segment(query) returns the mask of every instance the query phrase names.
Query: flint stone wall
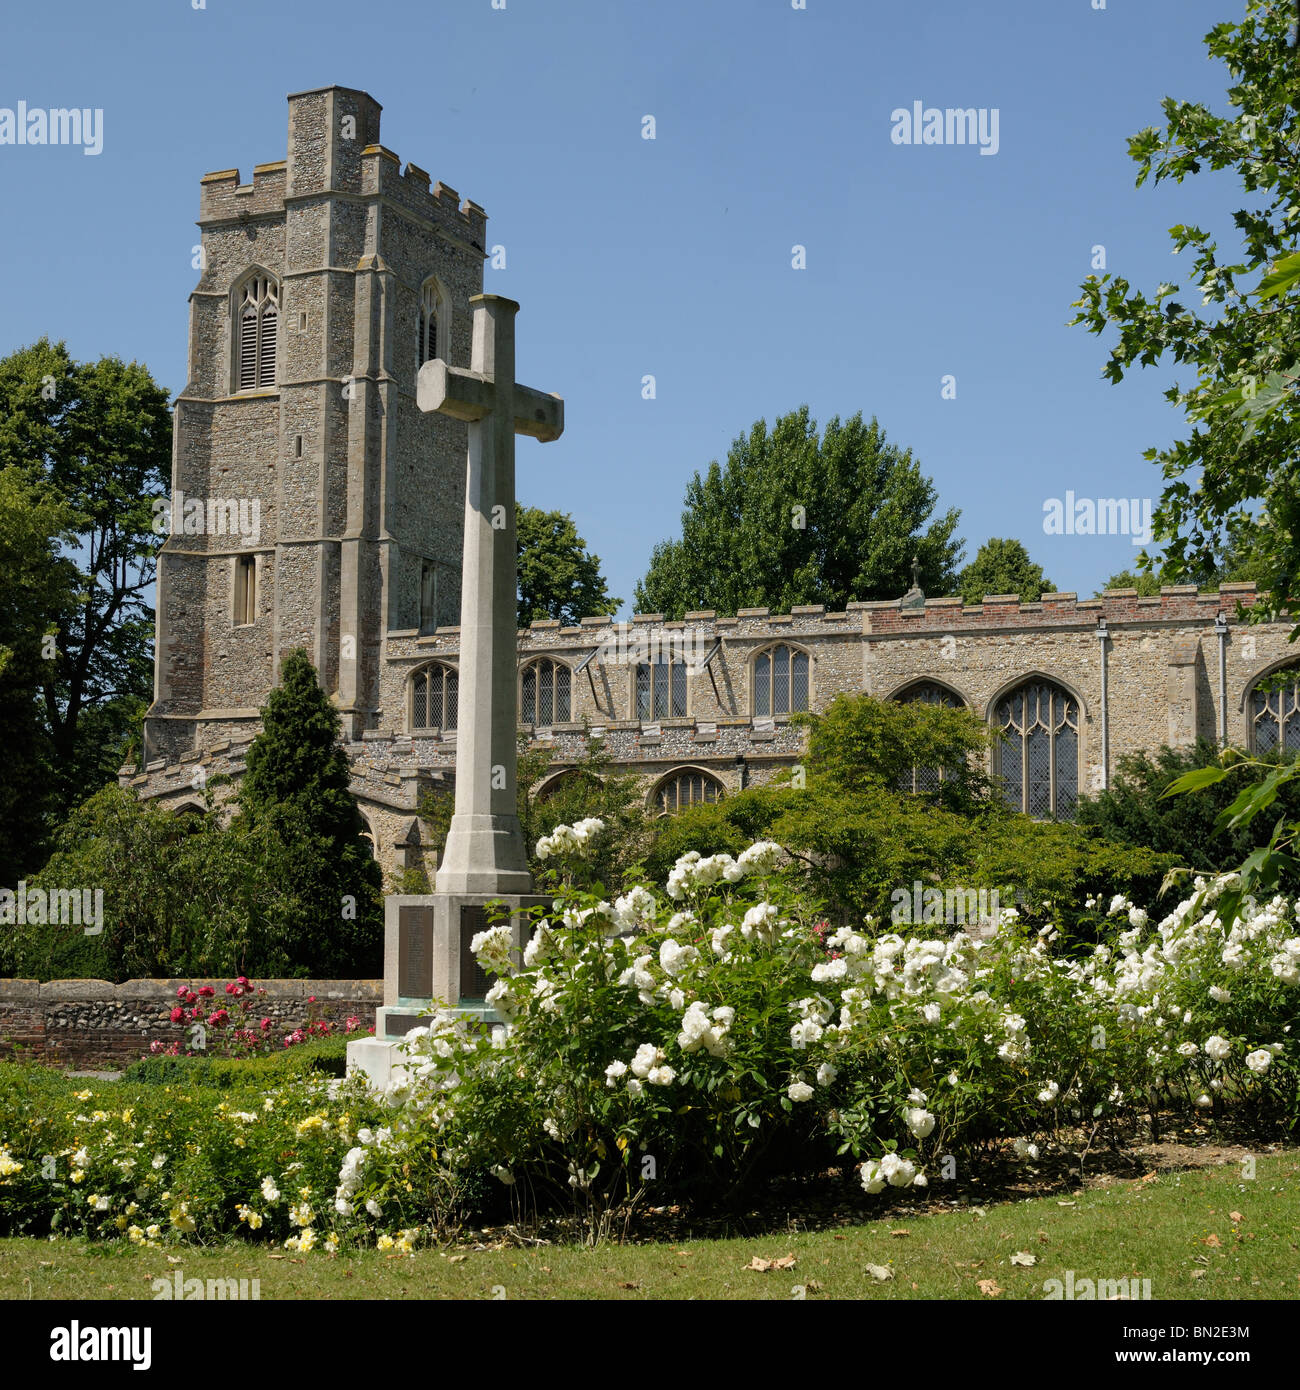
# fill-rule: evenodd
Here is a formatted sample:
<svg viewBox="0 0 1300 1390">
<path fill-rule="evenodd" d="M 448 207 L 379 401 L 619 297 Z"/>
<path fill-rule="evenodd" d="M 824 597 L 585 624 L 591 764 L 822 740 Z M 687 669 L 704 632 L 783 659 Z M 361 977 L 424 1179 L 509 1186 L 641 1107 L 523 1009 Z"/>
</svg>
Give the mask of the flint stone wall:
<svg viewBox="0 0 1300 1390">
<path fill-rule="evenodd" d="M 28 1056 L 49 1064 L 81 1069 L 122 1068 L 148 1054 L 154 1040 L 168 1046 L 179 1039 L 184 1050 L 191 1023 L 174 1024 L 169 1020 L 180 987 L 211 985 L 216 992 L 211 1008 L 229 1007 L 234 1026 L 241 1026 L 238 1004 L 223 993 L 227 979 L 135 979 L 118 984 L 92 979 L 50 981 L 0 980 L 0 1057 Z M 273 1020 L 271 1032 L 278 1039 L 311 1022 L 326 1020 L 341 1026 L 349 1016 L 359 1016 L 362 1027 L 372 1027 L 376 1008 L 384 1002 L 382 980 L 270 980 L 253 982 L 267 994 L 256 997 L 249 1018 L 255 1027 L 264 1016 Z M 209 1027 L 210 1036 L 220 1030 Z"/>
</svg>

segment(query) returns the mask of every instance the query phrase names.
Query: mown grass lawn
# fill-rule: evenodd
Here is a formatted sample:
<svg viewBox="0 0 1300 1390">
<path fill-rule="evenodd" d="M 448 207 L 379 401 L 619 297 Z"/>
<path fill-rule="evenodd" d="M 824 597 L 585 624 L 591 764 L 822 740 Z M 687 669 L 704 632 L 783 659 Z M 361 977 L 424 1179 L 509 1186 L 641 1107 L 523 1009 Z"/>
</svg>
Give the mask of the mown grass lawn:
<svg viewBox="0 0 1300 1390">
<path fill-rule="evenodd" d="M 1247 1300 L 1300 1298 L 1300 1151 L 1258 1156 L 1255 1178 L 1246 1181 L 1239 1164 L 1172 1171 L 1055 1196 L 926 1215 L 892 1217 L 832 1231 L 670 1244 L 423 1250 L 406 1257 L 375 1252 L 300 1255 L 247 1245 L 141 1250 L 125 1242 L 15 1238 L 0 1241 L 0 1297 L 7 1299 L 152 1299 L 154 1278 L 257 1279 L 264 1299 L 928 1299 L 1042 1299 L 1049 1279 L 1150 1279 L 1153 1299 Z M 755 1258 L 774 1261 L 790 1256 L 794 1266 L 761 1272 L 745 1269 Z M 890 1272 L 883 1280 L 868 1270 L 871 1265 Z"/>
</svg>

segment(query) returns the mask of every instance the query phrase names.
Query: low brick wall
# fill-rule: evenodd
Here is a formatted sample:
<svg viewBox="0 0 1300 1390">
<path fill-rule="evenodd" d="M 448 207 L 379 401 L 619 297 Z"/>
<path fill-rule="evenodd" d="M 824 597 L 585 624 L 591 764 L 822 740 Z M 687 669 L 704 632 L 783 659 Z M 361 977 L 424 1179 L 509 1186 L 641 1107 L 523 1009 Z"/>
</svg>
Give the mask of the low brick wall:
<svg viewBox="0 0 1300 1390">
<path fill-rule="evenodd" d="M 237 1002 L 224 994 L 227 980 L 181 978 L 132 980 L 117 985 L 93 978 L 42 982 L 27 980 L 0 980 L 0 1059 L 19 1052 L 50 1064 L 80 1069 L 121 1068 L 149 1053 L 153 1040 L 169 1045 L 180 1039 L 185 1051 L 188 1023 L 173 1024 L 169 1019 L 180 987 L 214 986 L 215 998 L 206 1002 L 210 1009 L 229 1007 L 234 1024 L 242 1022 Z M 384 1003 L 382 980 L 266 980 L 253 983 L 266 994 L 255 996 L 248 1019 L 255 1027 L 266 1017 L 272 1018 L 272 1035 L 280 1037 L 311 1022 L 324 1019 L 341 1026 L 348 1017 L 358 1015 L 364 1028 L 373 1026 L 376 1008 Z"/>
</svg>

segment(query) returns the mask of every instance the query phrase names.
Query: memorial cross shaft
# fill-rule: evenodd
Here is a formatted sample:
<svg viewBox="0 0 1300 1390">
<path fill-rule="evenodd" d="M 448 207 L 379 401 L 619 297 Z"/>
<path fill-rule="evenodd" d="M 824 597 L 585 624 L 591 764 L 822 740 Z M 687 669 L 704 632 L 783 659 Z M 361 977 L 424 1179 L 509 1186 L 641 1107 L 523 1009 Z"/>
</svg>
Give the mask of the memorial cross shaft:
<svg viewBox="0 0 1300 1390">
<path fill-rule="evenodd" d="M 515 434 L 524 434 L 547 443 L 559 438 L 564 428 L 562 399 L 516 383 L 514 321 L 520 305 L 501 296 L 482 294 L 470 298 L 473 315 L 471 367 L 467 370 L 434 358 L 419 370 L 417 398 L 420 409 L 469 422 L 461 602 L 455 795 L 454 813 L 436 880 L 437 893 L 465 895 L 528 894 L 532 886 L 517 809 L 517 582 L 515 484 Z"/>
</svg>

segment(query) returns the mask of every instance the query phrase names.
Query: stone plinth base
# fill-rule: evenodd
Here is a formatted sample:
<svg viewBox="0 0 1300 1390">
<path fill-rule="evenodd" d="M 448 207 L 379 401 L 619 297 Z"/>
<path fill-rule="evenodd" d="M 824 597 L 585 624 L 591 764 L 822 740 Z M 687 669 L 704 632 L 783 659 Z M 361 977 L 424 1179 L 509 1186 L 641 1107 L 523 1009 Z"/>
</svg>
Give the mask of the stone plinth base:
<svg viewBox="0 0 1300 1390">
<path fill-rule="evenodd" d="M 377 1010 L 374 1037 L 348 1043 L 347 1065 L 361 1070 L 378 1089 L 405 1079 L 405 1058 L 401 1040 L 414 1027 L 426 1025 L 425 1013 L 433 1007 L 448 1007 L 487 1026 L 503 1022 L 483 1000 L 493 980 L 479 966 L 470 949 L 471 938 L 492 925 L 488 909 L 491 904 L 503 905 L 511 910 L 512 957 L 521 965 L 523 948 L 533 930 L 527 909 L 551 902 L 547 896 L 531 894 L 472 895 L 439 893 L 427 895 L 388 895 L 385 900 L 385 1006 Z"/>
</svg>

